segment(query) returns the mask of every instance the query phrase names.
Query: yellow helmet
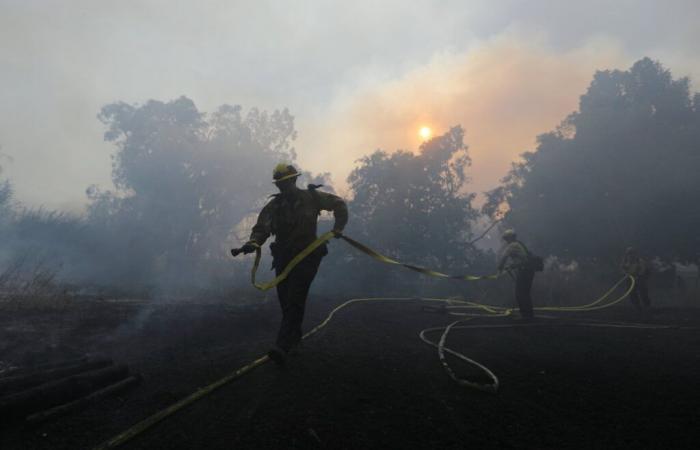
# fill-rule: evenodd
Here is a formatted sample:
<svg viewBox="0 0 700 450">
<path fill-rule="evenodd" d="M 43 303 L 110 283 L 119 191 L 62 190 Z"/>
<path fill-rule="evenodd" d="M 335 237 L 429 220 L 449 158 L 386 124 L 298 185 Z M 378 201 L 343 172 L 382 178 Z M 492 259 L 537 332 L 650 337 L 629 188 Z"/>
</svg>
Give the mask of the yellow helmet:
<svg viewBox="0 0 700 450">
<path fill-rule="evenodd" d="M 273 182 L 280 182 L 292 178 L 298 177 L 300 174 L 294 166 L 289 164 L 283 163 L 279 163 L 275 168 L 273 172 Z"/>
<path fill-rule="evenodd" d="M 512 240 L 516 239 L 517 235 L 513 229 L 508 229 L 504 231 L 502 237 L 505 240 Z"/>
</svg>

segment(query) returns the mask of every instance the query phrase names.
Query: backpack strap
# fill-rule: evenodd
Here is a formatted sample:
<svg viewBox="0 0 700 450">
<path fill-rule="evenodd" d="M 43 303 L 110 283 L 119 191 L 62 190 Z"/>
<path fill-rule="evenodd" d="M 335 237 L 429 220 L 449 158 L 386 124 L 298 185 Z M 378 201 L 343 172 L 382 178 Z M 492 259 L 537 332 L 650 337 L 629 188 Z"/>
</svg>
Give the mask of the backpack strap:
<svg viewBox="0 0 700 450">
<path fill-rule="evenodd" d="M 317 210 L 319 215 L 320 215 L 322 209 L 321 206 L 321 201 L 320 196 L 317 190 L 319 188 L 324 186 L 321 184 L 309 184 L 308 183 L 307 188 L 314 202 L 314 206 L 315 206 Z"/>
<path fill-rule="evenodd" d="M 517 242 L 523 249 L 528 257 L 531 257 L 532 255 L 531 253 L 525 244 L 518 240 L 514 241 Z"/>
</svg>

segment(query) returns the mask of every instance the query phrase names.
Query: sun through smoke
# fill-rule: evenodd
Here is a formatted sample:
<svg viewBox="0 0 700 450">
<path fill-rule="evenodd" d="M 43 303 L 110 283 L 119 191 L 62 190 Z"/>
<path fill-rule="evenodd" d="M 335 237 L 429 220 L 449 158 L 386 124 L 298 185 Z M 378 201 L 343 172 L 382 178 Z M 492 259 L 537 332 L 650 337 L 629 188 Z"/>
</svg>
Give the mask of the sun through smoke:
<svg viewBox="0 0 700 450">
<path fill-rule="evenodd" d="M 432 131 L 429 127 L 425 126 L 424 126 L 422 127 L 421 127 L 418 134 L 424 141 L 430 139 L 432 135 Z"/>
</svg>

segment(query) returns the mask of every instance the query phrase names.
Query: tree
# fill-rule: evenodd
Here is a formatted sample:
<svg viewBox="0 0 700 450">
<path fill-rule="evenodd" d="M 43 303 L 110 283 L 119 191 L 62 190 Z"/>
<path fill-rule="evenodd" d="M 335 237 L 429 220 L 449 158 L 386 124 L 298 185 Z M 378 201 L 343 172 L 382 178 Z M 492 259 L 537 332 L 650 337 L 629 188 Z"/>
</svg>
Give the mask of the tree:
<svg viewBox="0 0 700 450">
<path fill-rule="evenodd" d="M 471 206 L 475 194 L 464 192 L 468 181 L 466 171 L 470 164 L 467 148 L 463 142 L 464 131 L 457 125 L 443 135 L 424 143 L 417 154 L 406 151 L 398 151 L 392 154 L 379 150 L 359 160 L 359 166 L 354 169 L 348 179 L 353 196 L 349 206 L 351 214 L 348 233 L 391 256 L 404 261 L 449 271 L 461 272 L 473 264 L 479 253 L 469 242 L 472 235 L 472 225 L 478 216 L 478 211 Z M 358 264 L 354 271 L 362 270 L 363 266 Z M 368 275 L 376 274 L 375 270 Z"/>
<path fill-rule="evenodd" d="M 112 192 L 93 187 L 87 191 L 91 201 L 88 219 L 90 224 L 108 230 L 110 259 L 122 277 L 133 282 L 151 283 L 157 281 L 166 286 L 189 285 L 194 281 L 205 283 L 212 267 L 222 266 L 232 242 L 231 233 L 235 226 L 260 206 L 272 188 L 270 181 L 272 168 L 280 161 L 291 161 L 296 157 L 292 143 L 296 136 L 292 117 L 287 110 L 268 113 L 253 109 L 244 114 L 241 107 L 225 105 L 210 115 L 200 112 L 189 98 L 183 97 L 167 103 L 152 100 L 141 106 L 118 103 L 105 106 L 98 117 L 107 127 L 105 139 L 116 144 L 117 150 L 113 157 L 112 176 L 116 190 Z"/>
<path fill-rule="evenodd" d="M 669 260 L 696 260 L 700 252 L 700 241 L 697 231 L 700 226 L 700 147 L 700 95 L 690 96 L 688 78 L 676 79 L 659 63 L 646 58 L 637 62 L 627 71 L 598 71 L 587 91 L 580 99 L 579 110 L 566 118 L 555 131 L 539 136 L 536 151 L 523 153 L 523 160 L 515 164 L 500 186 L 489 193 L 484 212 L 493 214 L 500 209 L 506 209 L 505 224 L 516 228 L 541 251 L 568 258 L 612 257 L 630 245 L 639 246 L 645 253 Z"/>
</svg>

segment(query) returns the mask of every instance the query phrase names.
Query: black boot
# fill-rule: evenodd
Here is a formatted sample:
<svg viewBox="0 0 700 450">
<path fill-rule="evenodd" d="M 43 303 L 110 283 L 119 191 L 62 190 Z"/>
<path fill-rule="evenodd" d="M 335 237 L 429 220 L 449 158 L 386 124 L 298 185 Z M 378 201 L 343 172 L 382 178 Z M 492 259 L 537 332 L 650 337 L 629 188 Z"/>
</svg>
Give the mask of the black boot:
<svg viewBox="0 0 700 450">
<path fill-rule="evenodd" d="M 282 368 L 286 367 L 287 357 L 286 353 L 278 347 L 275 347 L 268 351 L 267 355 L 278 367 Z"/>
</svg>

